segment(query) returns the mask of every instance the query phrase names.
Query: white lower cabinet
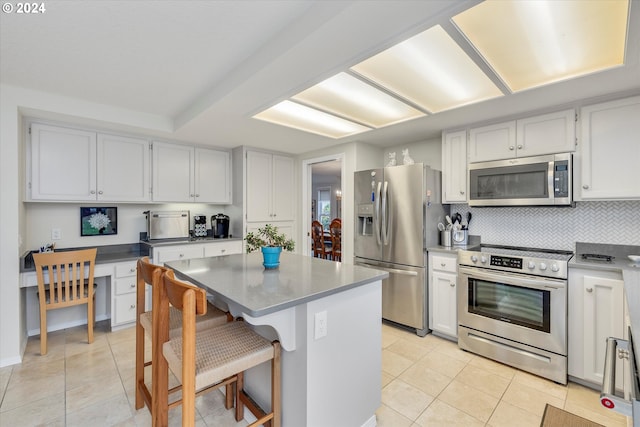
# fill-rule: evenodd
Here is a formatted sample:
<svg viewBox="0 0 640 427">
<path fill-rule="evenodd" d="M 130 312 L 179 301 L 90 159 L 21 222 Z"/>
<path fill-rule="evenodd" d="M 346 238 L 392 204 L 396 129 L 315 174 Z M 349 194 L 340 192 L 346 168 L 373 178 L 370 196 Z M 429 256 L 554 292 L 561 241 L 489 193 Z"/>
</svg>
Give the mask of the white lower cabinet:
<svg viewBox="0 0 640 427">
<path fill-rule="evenodd" d="M 243 240 L 228 240 L 226 241 L 218 241 L 207 243 L 200 243 L 182 244 L 154 247 L 152 253 L 153 264 L 162 265 L 167 262 L 172 261 L 206 257 L 229 255 L 242 253 L 243 249 Z"/>
<path fill-rule="evenodd" d="M 568 371 L 569 375 L 598 385 L 602 385 L 606 345 L 607 337 L 625 338 L 626 334 L 624 326 L 624 297 L 622 276 L 620 272 L 610 271 L 601 271 L 571 268 L 569 272 L 568 335 L 569 342 L 568 355 Z M 622 364 L 617 364 L 616 368 L 617 388 L 622 389 Z"/>
<path fill-rule="evenodd" d="M 136 273 L 137 265 L 137 261 L 128 261 L 114 264 L 114 274 L 111 287 L 112 303 L 111 324 L 112 328 L 136 321 L 136 286 L 137 278 Z"/>
<path fill-rule="evenodd" d="M 428 285 L 429 299 L 429 328 L 436 332 L 457 339 L 457 253 L 430 253 L 428 255 L 429 281 Z"/>
</svg>

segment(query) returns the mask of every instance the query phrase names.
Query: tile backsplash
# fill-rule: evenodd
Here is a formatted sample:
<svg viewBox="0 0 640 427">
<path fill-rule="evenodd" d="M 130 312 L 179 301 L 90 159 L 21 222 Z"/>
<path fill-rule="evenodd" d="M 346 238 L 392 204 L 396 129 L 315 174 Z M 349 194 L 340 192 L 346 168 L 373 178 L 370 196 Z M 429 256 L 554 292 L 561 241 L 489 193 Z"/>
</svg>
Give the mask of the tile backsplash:
<svg viewBox="0 0 640 427">
<path fill-rule="evenodd" d="M 518 207 L 482 208 L 471 208 L 465 204 L 450 204 L 451 212 L 459 212 L 465 217 L 466 212 L 471 212 L 470 234 L 480 235 L 483 243 L 529 247 L 569 250 L 575 250 L 575 242 L 602 243 L 624 245 L 640 245 L 640 201 L 600 201 L 596 202 L 577 202 L 575 208 Z"/>
</svg>

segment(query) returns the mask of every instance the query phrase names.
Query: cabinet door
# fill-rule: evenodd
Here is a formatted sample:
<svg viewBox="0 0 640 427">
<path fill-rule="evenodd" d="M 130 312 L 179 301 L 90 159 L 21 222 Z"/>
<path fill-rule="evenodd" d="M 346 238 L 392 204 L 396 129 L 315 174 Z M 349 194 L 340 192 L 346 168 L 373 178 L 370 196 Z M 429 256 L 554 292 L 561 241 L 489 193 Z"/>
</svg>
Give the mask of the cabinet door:
<svg viewBox="0 0 640 427">
<path fill-rule="evenodd" d="M 248 222 L 246 226 L 246 233 L 253 232 L 257 232 L 259 228 L 263 228 L 267 224 L 272 224 L 276 226 L 279 233 L 283 233 L 287 238 L 295 240 L 294 235 L 294 221 L 289 221 L 281 222 L 274 224 L 270 221 L 268 222 Z"/>
<path fill-rule="evenodd" d="M 166 202 L 192 202 L 194 199 L 194 147 L 158 142 L 154 142 L 152 147 L 153 169 L 153 180 L 152 178 L 153 190 L 152 197 L 153 201 Z"/>
<path fill-rule="evenodd" d="M 272 172 L 273 179 L 272 184 L 272 219 L 275 221 L 290 221 L 294 219 L 294 163 L 293 158 L 275 155 L 273 157 Z"/>
<path fill-rule="evenodd" d="M 517 156 L 522 157 L 557 153 L 570 152 L 575 151 L 575 110 L 572 109 L 519 120 L 517 122 L 516 140 Z"/>
<path fill-rule="evenodd" d="M 516 157 L 516 121 L 509 122 L 486 126 L 470 129 L 469 136 L 469 163 L 505 159 Z"/>
<path fill-rule="evenodd" d="M 202 203 L 211 203 L 226 204 L 231 203 L 231 161 L 229 152 L 209 149 L 195 148 L 195 201 Z"/>
<path fill-rule="evenodd" d="M 640 199 L 640 145 L 637 140 L 640 133 L 640 95 L 626 99 L 585 107 L 581 109 L 582 142 L 576 164 L 581 169 L 579 186 L 576 186 L 579 194 L 579 199 L 586 200 L 609 199 Z"/>
<path fill-rule="evenodd" d="M 466 131 L 459 131 L 457 132 L 443 134 L 443 158 L 442 162 L 443 166 L 443 203 L 467 203 L 467 140 Z"/>
<path fill-rule="evenodd" d="M 83 201 L 96 200 L 96 134 L 92 132 L 33 123 L 31 127 L 31 153 L 30 199 L 39 200 Z"/>
<path fill-rule="evenodd" d="M 622 338 L 624 333 L 623 328 L 624 323 L 623 294 L 623 281 L 585 275 L 583 279 L 583 287 L 584 309 L 583 317 L 584 337 L 584 379 L 602 384 L 604 364 L 606 349 L 606 338 L 611 337 Z M 617 364 L 616 378 L 622 379 L 622 364 Z M 622 387 L 621 380 L 616 387 Z"/>
<path fill-rule="evenodd" d="M 113 300 L 114 304 L 112 315 L 112 327 L 115 326 L 127 323 L 135 322 L 136 318 L 136 292 L 116 296 Z"/>
<path fill-rule="evenodd" d="M 136 201 L 145 202 L 150 200 L 149 142 L 147 140 L 118 136 L 99 134 L 97 138 L 97 199 L 103 201 Z"/>
<path fill-rule="evenodd" d="M 430 328 L 434 330 L 453 337 L 457 337 L 457 320 L 456 287 L 456 275 L 451 273 L 446 273 L 433 271 L 431 275 L 431 289 L 432 293 L 431 298 L 432 303 L 431 310 L 432 311 Z"/>
<path fill-rule="evenodd" d="M 246 209 L 247 221 L 273 221 L 271 206 L 272 196 L 272 155 L 267 153 L 248 151 L 246 162 L 247 163 L 246 182 L 247 193 L 246 196 Z"/>
</svg>

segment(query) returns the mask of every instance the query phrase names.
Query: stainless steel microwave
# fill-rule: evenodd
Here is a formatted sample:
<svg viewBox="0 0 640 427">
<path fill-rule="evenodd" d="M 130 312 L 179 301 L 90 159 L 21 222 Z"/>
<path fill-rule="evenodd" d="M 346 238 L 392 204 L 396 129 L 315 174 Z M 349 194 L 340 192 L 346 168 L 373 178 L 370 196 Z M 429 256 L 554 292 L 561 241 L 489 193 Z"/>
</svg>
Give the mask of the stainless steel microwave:
<svg viewBox="0 0 640 427">
<path fill-rule="evenodd" d="M 469 206 L 573 206 L 572 154 L 568 153 L 556 154 L 469 164 Z"/>
</svg>

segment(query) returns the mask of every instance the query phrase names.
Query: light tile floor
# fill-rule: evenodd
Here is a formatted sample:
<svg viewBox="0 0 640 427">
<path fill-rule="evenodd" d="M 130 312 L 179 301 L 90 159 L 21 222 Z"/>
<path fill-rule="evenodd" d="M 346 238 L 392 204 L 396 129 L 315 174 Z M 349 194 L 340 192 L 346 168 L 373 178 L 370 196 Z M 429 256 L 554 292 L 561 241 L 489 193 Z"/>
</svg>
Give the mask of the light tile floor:
<svg viewBox="0 0 640 427">
<path fill-rule="evenodd" d="M 424 338 L 387 325 L 382 325 L 382 405 L 377 412 L 378 426 L 407 427 L 434 426 L 539 426 L 546 402 L 607 426 L 626 426 L 626 418 L 600 408 L 596 391 L 571 383 L 565 387 L 461 350 L 452 342 L 430 335 Z M 134 376 L 135 328 L 110 333 L 108 322 L 101 322 L 96 325 L 94 344 L 86 344 L 86 326 L 50 333 L 48 354 L 40 357 L 38 336 L 29 338 L 23 364 L 0 369 L 0 426 L 151 426 L 150 417 L 146 408 L 135 410 Z M 224 410 L 221 392 L 212 392 L 196 399 L 197 426 L 246 426 L 245 422 L 236 423 L 232 411 Z M 180 426 L 181 408 L 170 410 L 170 426 Z"/>
</svg>

